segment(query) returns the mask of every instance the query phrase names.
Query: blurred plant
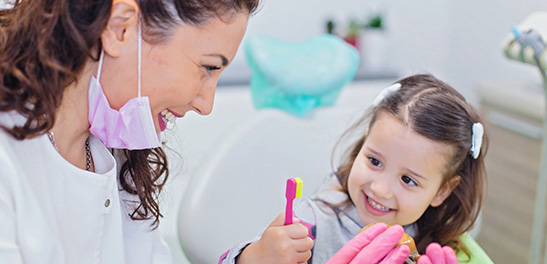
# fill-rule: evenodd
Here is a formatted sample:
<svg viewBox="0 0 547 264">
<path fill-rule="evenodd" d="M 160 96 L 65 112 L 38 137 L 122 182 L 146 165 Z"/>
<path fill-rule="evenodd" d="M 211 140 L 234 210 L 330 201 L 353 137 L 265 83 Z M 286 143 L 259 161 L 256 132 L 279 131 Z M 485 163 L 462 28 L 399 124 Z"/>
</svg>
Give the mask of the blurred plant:
<svg viewBox="0 0 547 264">
<path fill-rule="evenodd" d="M 367 29 L 384 29 L 383 19 L 383 15 L 381 13 L 377 13 L 369 17 L 369 18 L 365 24 L 364 23 L 364 28 Z"/>
<path fill-rule="evenodd" d="M 327 33 L 332 34 L 334 34 L 334 30 L 335 26 L 334 21 L 330 20 L 328 20 L 326 25 L 327 29 Z"/>
<path fill-rule="evenodd" d="M 355 36 L 359 35 L 360 31 L 364 28 L 362 24 L 357 21 L 353 19 L 352 19 L 349 24 L 347 32 L 347 35 L 354 36 Z"/>
<path fill-rule="evenodd" d="M 363 20 L 355 19 L 351 19 L 349 22 L 348 27 L 343 38 L 347 42 L 359 49 L 359 36 L 363 30 L 384 30 L 383 13 L 378 12 L 373 14 L 369 15 L 367 19 Z M 336 24 L 333 20 L 327 20 L 326 27 L 327 33 L 332 34 L 336 34 L 335 28 Z"/>
</svg>

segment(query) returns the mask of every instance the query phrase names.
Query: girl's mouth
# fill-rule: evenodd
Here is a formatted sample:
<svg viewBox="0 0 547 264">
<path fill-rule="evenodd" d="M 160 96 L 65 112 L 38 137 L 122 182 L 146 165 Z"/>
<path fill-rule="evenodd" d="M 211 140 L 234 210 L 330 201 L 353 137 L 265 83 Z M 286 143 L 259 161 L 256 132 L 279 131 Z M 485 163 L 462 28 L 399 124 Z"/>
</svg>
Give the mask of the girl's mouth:
<svg viewBox="0 0 547 264">
<path fill-rule="evenodd" d="M 365 202 L 365 207 L 366 209 L 370 214 L 379 216 L 387 214 L 395 210 L 385 206 L 379 203 L 363 193 L 364 194 Z"/>
</svg>

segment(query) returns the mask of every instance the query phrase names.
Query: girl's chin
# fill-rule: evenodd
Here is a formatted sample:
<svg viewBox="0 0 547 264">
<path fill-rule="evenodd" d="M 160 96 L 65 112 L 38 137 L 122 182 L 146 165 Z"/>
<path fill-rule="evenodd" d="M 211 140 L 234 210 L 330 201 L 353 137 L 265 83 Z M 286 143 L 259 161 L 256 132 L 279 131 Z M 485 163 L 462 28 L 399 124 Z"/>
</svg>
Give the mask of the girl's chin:
<svg viewBox="0 0 547 264">
<path fill-rule="evenodd" d="M 372 223 L 385 222 L 383 223 L 387 222 L 384 220 L 378 219 L 371 216 L 365 212 L 364 215 L 361 215 L 360 219 L 363 225 L 365 226 Z"/>
</svg>

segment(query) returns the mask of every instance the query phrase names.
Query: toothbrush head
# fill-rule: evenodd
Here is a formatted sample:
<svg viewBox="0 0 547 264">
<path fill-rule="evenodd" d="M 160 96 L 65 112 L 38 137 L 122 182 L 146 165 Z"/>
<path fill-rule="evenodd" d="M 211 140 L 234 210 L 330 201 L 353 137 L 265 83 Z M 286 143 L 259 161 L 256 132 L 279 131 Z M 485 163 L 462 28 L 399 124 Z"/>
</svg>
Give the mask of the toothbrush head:
<svg viewBox="0 0 547 264">
<path fill-rule="evenodd" d="M 298 178 L 291 178 L 287 180 L 286 191 L 286 198 L 289 199 L 300 198 L 302 195 L 302 181 L 301 179 L 297 177 Z"/>
<path fill-rule="evenodd" d="M 302 195 L 302 181 L 299 177 L 295 178 L 296 184 L 296 192 L 295 196 L 296 198 L 300 198 Z"/>
</svg>

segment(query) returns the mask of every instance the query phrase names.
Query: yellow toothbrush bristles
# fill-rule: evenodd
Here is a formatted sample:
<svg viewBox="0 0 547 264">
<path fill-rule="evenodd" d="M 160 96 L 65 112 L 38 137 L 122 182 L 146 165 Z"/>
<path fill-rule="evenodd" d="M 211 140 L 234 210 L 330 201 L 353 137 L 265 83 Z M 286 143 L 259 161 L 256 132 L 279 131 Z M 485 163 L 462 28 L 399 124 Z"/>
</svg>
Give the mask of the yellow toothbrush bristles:
<svg viewBox="0 0 547 264">
<path fill-rule="evenodd" d="M 302 181 L 301 179 L 297 177 L 298 178 L 294 178 L 296 182 L 296 191 L 295 198 L 300 198 L 302 195 Z"/>
</svg>

